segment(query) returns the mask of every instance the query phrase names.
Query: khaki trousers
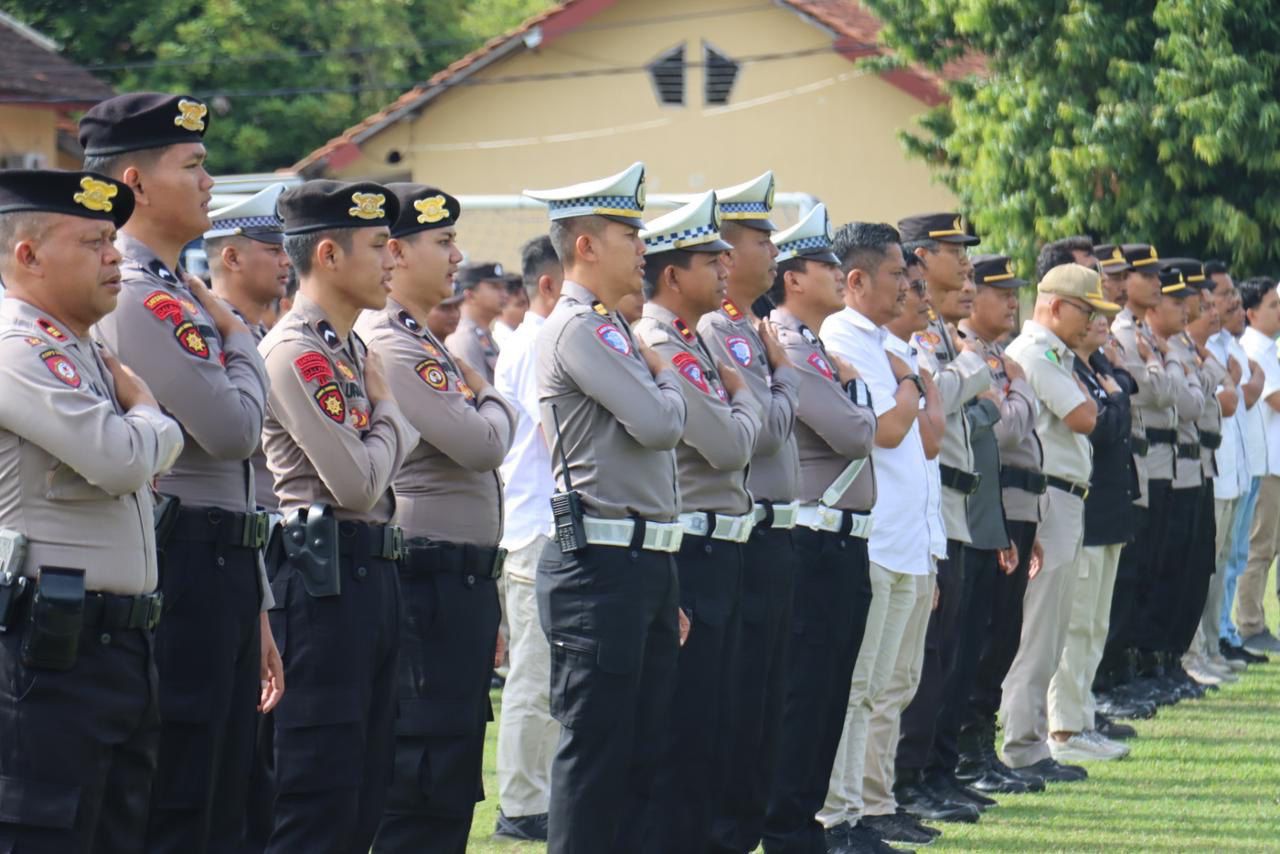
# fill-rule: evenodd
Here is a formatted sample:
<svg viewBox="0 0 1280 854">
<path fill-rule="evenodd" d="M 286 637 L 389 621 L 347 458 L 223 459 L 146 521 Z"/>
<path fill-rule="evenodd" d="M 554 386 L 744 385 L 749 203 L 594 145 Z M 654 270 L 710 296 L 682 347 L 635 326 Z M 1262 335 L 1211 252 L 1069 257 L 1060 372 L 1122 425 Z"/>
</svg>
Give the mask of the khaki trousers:
<svg viewBox="0 0 1280 854">
<path fill-rule="evenodd" d="M 1215 548 L 1214 553 L 1215 571 L 1210 580 L 1205 605 L 1197 631 L 1189 652 L 1205 655 L 1219 655 L 1219 622 L 1221 617 L 1225 575 L 1225 566 L 1230 545 L 1230 537 L 1233 519 L 1239 499 L 1214 499 L 1215 523 Z"/>
<path fill-rule="evenodd" d="M 1122 544 L 1090 546 L 1081 548 L 1070 619 L 1065 645 L 1057 670 L 1050 684 L 1048 696 L 1050 732 L 1083 732 L 1094 728 L 1094 711 L 1091 687 L 1101 660 L 1109 628 L 1112 595 Z"/>
<path fill-rule="evenodd" d="M 911 607 L 903 631 L 892 673 L 884 689 L 875 701 L 868 721 L 862 785 L 862 812 L 866 815 L 885 815 L 895 813 L 897 805 L 893 792 L 895 780 L 895 760 L 899 744 L 901 716 L 915 696 L 922 674 L 927 631 L 936 585 L 936 572 L 909 577 L 913 580 Z"/>
<path fill-rule="evenodd" d="M 1007 763 L 1014 768 L 1024 767 L 1051 756 L 1048 747 L 1048 690 L 1062 655 L 1072 612 L 1083 530 L 1083 500 L 1051 485 L 1045 495 L 1043 519 L 1037 532 L 1044 554 L 1043 565 L 1038 575 L 1029 581 L 1024 597 L 1023 620 L 1018 652 L 1004 682 L 1001 711 L 1004 724 L 1003 752 Z"/>
<path fill-rule="evenodd" d="M 497 768 L 499 803 L 504 816 L 519 817 L 547 813 L 550 790 L 550 766 L 559 738 L 560 726 L 549 714 L 550 647 L 540 624 L 533 577 L 540 555 L 550 539 L 540 536 L 531 543 L 510 553 L 507 559 L 505 602 L 510 634 L 509 648 L 510 669 L 503 689 L 497 748 Z"/>
<path fill-rule="evenodd" d="M 1236 594 L 1236 621 L 1241 638 L 1246 639 L 1265 630 L 1264 602 L 1268 575 L 1272 563 L 1280 551 L 1280 476 L 1268 475 L 1261 479 L 1250 531 L 1248 562 L 1238 582 Z"/>
<path fill-rule="evenodd" d="M 832 769 L 826 800 L 817 818 L 827 828 L 845 821 L 856 822 L 863 808 L 862 788 L 868 737 L 868 724 L 875 704 L 883 694 L 894 672 L 903 638 L 916 598 L 916 576 L 894 572 L 872 561 L 869 572 L 873 596 L 861 645 L 852 678 L 843 732 Z"/>
</svg>

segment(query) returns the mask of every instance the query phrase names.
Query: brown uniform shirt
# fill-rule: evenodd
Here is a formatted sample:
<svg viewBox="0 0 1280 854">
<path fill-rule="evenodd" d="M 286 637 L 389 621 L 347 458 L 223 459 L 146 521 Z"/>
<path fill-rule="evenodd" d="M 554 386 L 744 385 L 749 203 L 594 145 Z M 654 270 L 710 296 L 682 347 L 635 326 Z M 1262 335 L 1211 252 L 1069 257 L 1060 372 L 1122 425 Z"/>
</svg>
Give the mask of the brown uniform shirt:
<svg viewBox="0 0 1280 854">
<path fill-rule="evenodd" d="M 171 471 L 156 484 L 160 492 L 177 496 L 186 507 L 209 506 L 239 512 L 256 510 L 250 459 L 258 445 L 264 418 L 267 376 L 252 336 L 243 332 L 223 339 L 180 275 L 168 269 L 146 245 L 123 233 L 116 244 L 124 257 L 121 267 L 123 286 L 116 310 L 100 321 L 95 332 L 115 354 L 147 383 L 163 409 L 180 423 L 186 438 L 183 453 Z"/>
<path fill-rule="evenodd" d="M 451 357 L 426 328 L 406 308 L 390 298 L 384 310 L 364 312 L 355 327 L 371 351 L 380 355 L 392 393 L 406 418 L 422 437 L 392 481 L 397 504 L 395 522 L 405 529 L 406 536 L 495 547 L 503 531 L 503 483 L 497 470 L 509 449 L 515 426 L 515 415 L 510 406 L 490 386 L 478 394 L 468 387 Z"/>
<path fill-rule="evenodd" d="M 1169 339 L 1169 362 L 1174 379 L 1178 442 L 1182 446 L 1197 446 L 1194 459 L 1176 455 L 1173 487 L 1180 489 L 1194 488 L 1202 483 L 1204 474 L 1199 446 L 1199 424 L 1206 419 L 1215 424 L 1220 423 L 1220 415 L 1214 391 L 1225 372 L 1215 358 L 1203 364 L 1193 345 L 1183 332 Z M 1213 379 L 1213 385 L 1206 390 L 1204 381 L 1207 377 Z M 1186 372 L 1172 369 L 1175 364 L 1183 366 Z"/>
<path fill-rule="evenodd" d="M 729 515 L 741 515 L 752 511 L 753 501 L 746 487 L 746 467 L 752 455 L 761 426 L 759 404 L 747 387 L 730 401 L 710 355 L 694 332 L 664 307 L 649 302 L 635 328 L 638 338 L 670 362 L 686 383 L 687 415 L 683 437 L 676 449 L 678 476 L 682 506 L 685 511 L 712 512 Z"/>
<path fill-rule="evenodd" d="M 832 505 L 836 509 L 869 512 L 875 501 L 876 489 L 873 464 L 869 458 L 874 441 L 877 420 L 870 405 L 856 404 L 839 382 L 834 363 L 828 356 L 817 335 L 783 307 L 773 311 L 770 318 L 778 327 L 780 341 L 792 362 L 798 367 L 801 379 L 795 428 L 801 475 L 798 498 L 805 504 L 815 503 L 853 460 L 868 458 L 866 464 L 840 499 Z"/>
<path fill-rule="evenodd" d="M 800 378 L 797 367 L 784 367 L 774 373 L 770 371 L 764 344 L 743 312 L 727 299 L 720 310 L 707 314 L 699 321 L 698 330 L 712 355 L 737 369 L 753 394 L 763 407 L 762 424 L 748 470 L 747 487 L 755 499 L 784 504 L 795 499 L 799 489 L 799 458 L 794 432 L 795 415 L 798 404 Z"/>
<path fill-rule="evenodd" d="M 392 399 L 371 406 L 364 389 L 363 349 L 355 335 L 343 340 L 316 303 L 300 292 L 291 309 L 259 344 L 271 382 L 263 444 L 282 514 L 317 503 L 330 504 L 338 518 L 371 523 L 389 523 L 395 510 L 390 482 L 420 437 Z"/>
<path fill-rule="evenodd" d="M 1123 366 L 1134 378 L 1138 387 L 1131 400 L 1132 435 L 1146 444 L 1146 427 L 1173 428 L 1176 417 L 1173 411 L 1175 396 L 1172 377 L 1145 321 L 1136 319 L 1130 309 L 1126 307 L 1116 317 L 1112 324 L 1112 332 L 1121 347 Z M 1139 481 L 1140 495 L 1135 503 L 1139 506 L 1147 507 L 1147 483 L 1149 478 L 1172 480 L 1174 448 L 1170 445 L 1152 443 L 1146 455 L 1134 454 Z M 1138 351 L 1137 340 L 1139 335 L 1146 341 L 1152 353 L 1151 358 L 1144 361 Z"/>
<path fill-rule="evenodd" d="M 136 406 L 126 413 L 117 401 L 113 380 L 93 340 L 77 338 L 64 326 L 26 302 L 8 296 L 0 301 L 0 446 L 0 527 L 23 533 L 29 542 L 26 564 L 12 570 L 31 577 L 41 565 L 84 569 L 86 589 L 125 595 L 148 593 L 156 589 L 158 577 L 151 480 L 172 466 L 183 448 L 183 435 L 177 423 L 151 406 Z"/>
<path fill-rule="evenodd" d="M 453 333 L 447 336 L 444 343 L 451 353 L 484 375 L 487 381 L 492 383 L 499 350 L 488 330 L 479 326 L 471 319 L 463 315 Z"/>
<path fill-rule="evenodd" d="M 559 489 L 565 486 L 562 456 L 554 446 L 555 430 L 552 406 L 558 411 L 562 434 L 563 458 L 567 460 L 573 487 L 580 493 L 586 514 L 613 519 L 635 515 L 658 522 L 673 522 L 681 510 L 674 451 L 683 434 L 687 411 L 682 381 L 670 367 L 653 378 L 624 319 L 605 309 L 587 288 L 566 279 L 559 302 L 539 332 L 537 343 L 537 371 L 541 419 L 553 444 L 552 457 Z"/>
</svg>

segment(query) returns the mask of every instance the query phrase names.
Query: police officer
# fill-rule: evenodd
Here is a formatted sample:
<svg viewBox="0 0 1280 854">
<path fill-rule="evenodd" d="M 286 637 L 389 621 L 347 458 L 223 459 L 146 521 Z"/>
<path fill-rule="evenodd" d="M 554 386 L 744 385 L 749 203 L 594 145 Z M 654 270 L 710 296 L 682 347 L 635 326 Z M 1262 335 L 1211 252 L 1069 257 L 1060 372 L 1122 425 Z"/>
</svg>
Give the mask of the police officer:
<svg viewBox="0 0 1280 854">
<path fill-rule="evenodd" d="M 537 373 L 543 424 L 550 425 L 557 482 L 568 493 L 557 499 L 562 542 L 548 547 L 536 572 L 540 617 L 551 646 L 551 713 L 564 727 L 552 768 L 548 850 L 553 853 L 639 850 L 638 818 L 652 790 L 672 697 L 681 621 L 673 553 L 679 550 L 682 534 L 674 448 L 684 433 L 686 383 L 666 360 L 638 342 L 614 310 L 619 298 L 641 290 L 644 246 L 639 237 L 644 201 L 644 165 L 638 162 L 615 176 L 563 188 L 525 193 L 550 205 L 550 237 L 566 273 L 561 298 L 539 333 Z"/>
<path fill-rule="evenodd" d="M 1125 256 L 1121 246 L 1114 244 L 1101 244 L 1093 247 L 1092 253 L 1103 275 L 1103 292 L 1109 301 L 1125 306 L 1127 301 L 1126 288 L 1127 274 L 1132 268 Z"/>
<path fill-rule="evenodd" d="M 777 308 L 769 315 L 788 358 L 799 368 L 801 378 L 795 431 L 800 463 L 799 502 L 793 539 L 797 557 L 791 644 L 785 669 L 781 733 L 763 836 L 767 853 L 824 851 L 829 843 L 838 850 L 849 850 L 849 840 L 841 836 L 828 839 L 816 816 L 822 805 L 842 734 L 851 682 L 871 600 L 867 543 L 875 491 L 874 470 L 868 459 L 874 439 L 875 421 L 867 387 L 850 365 L 827 354 L 816 332 L 825 318 L 843 308 L 839 261 L 832 251 L 832 231 L 825 207 L 818 204 L 795 226 L 772 237 L 786 261 L 780 264 L 769 297 Z"/>
<path fill-rule="evenodd" d="M 87 165 L 132 186 L 140 203 L 119 236 L 123 285 L 119 306 L 98 325 L 98 335 L 128 364 L 133 365 L 188 436 L 182 457 L 156 487 L 172 500 L 158 543 L 167 616 L 155 639 L 161 687 L 162 735 L 147 847 L 156 851 L 226 851 L 238 844 L 253 753 L 256 706 L 276 701 L 261 689 L 260 676 L 278 675 L 278 655 L 266 620 L 259 554 L 265 540 L 268 518 L 256 510 L 251 463 L 263 423 L 267 377 L 252 334 L 241 320 L 177 265 L 181 248 L 209 228 L 207 209 L 212 181 L 203 167 L 208 106 L 189 97 L 139 92 L 110 99 L 88 110 L 79 124 Z"/>
<path fill-rule="evenodd" d="M 396 505 L 389 484 L 420 437 L 394 401 L 377 354 L 368 354 L 351 327 L 361 309 L 382 309 L 394 261 L 386 245 L 400 209 L 395 195 L 378 184 L 312 181 L 282 193 L 277 204 L 285 227 L 285 247 L 299 276 L 300 290 L 293 306 L 260 343 L 271 383 L 263 441 L 285 522 L 274 530 L 268 557 L 277 606 L 270 612 L 274 629 L 283 636 L 284 669 L 291 689 L 275 711 L 273 740 L 276 795 L 268 852 L 367 852 L 381 818 L 392 770 L 400 616 L 397 561 L 401 553 L 401 530 L 390 523 Z"/>
<path fill-rule="evenodd" d="M 399 571 L 405 616 L 401 628 L 395 775 L 373 849 L 377 852 L 433 851 L 465 852 L 475 802 L 483 797 L 481 773 L 486 723 L 492 716 L 488 695 L 500 612 L 496 587 L 505 551 L 497 547 L 503 520 L 502 485 L 497 470 L 510 444 L 516 415 L 476 370 L 449 355 L 424 326 L 429 308 L 452 292 L 451 280 L 461 256 L 455 242 L 460 203 L 439 189 L 416 184 L 389 184 L 401 211 L 391 230 L 390 248 L 396 264 L 385 309 L 364 313 L 356 328 L 384 366 L 390 391 L 421 438 L 392 482 L 396 500 L 395 520 L 407 537 Z"/>
<path fill-rule="evenodd" d="M 460 307 L 460 319 L 456 330 L 445 339 L 445 344 L 455 356 L 482 372 L 487 382 L 492 383 L 499 349 L 490 332 L 490 324 L 499 317 L 507 299 L 504 272 L 501 264 L 488 263 L 470 266 L 459 272 L 458 279 L 463 295 Z"/>
<path fill-rule="evenodd" d="M 204 245 L 208 261 L 211 289 L 249 329 L 255 340 L 260 342 L 269 329 L 275 306 L 285 297 L 289 279 L 290 265 L 283 247 L 283 228 L 275 209 L 277 197 L 285 190 L 284 184 L 275 183 L 241 202 L 234 203 L 210 213 L 211 228 L 204 233 Z M 252 457 L 256 505 L 263 510 L 274 511 L 277 506 L 271 474 L 266 466 L 265 455 L 259 446 Z"/>
<path fill-rule="evenodd" d="M 150 481 L 173 465 L 184 444 L 179 426 L 163 414 L 144 381 L 88 336 L 91 325 L 115 308 L 121 284 L 115 232 L 134 211 L 134 195 L 126 185 L 92 172 L 0 171 L 0 272 L 8 287 L 0 309 L 0 465 L 8 473 L 0 511 L 0 627 L 0 717 L 0 776 L 4 777 L 5 805 L 0 823 L 0 849 L 39 852 L 139 851 L 145 848 L 146 817 L 159 733 L 151 636 L 160 612 Z"/>
<path fill-rule="evenodd" d="M 728 269 L 725 297 L 718 309 L 702 316 L 697 330 L 713 356 L 738 370 L 763 408 L 762 423 L 748 470 L 747 485 L 755 502 L 756 523 L 743 553 L 741 617 L 731 695 L 733 713 L 720 735 L 719 762 L 723 780 L 711 847 L 720 852 L 753 851 L 759 844 L 781 720 L 783 684 L 796 564 L 791 534 L 798 506 L 799 462 L 793 429 L 800 377 L 768 325 L 754 314 L 752 306 L 772 287 L 779 250 L 769 237 L 776 228 L 771 218 L 774 187 L 772 171 L 757 178 L 717 192 L 721 238 L 732 247 L 724 256 Z"/>
<path fill-rule="evenodd" d="M 687 415 L 684 433 L 676 451 L 684 536 L 677 558 L 681 607 L 691 623 L 690 637 L 678 655 L 675 695 L 676 714 L 670 719 L 653 799 L 644 825 L 647 850 L 702 852 L 707 848 L 719 790 L 717 746 L 721 731 L 729 727 L 735 647 L 740 624 L 742 548 L 754 525 L 754 505 L 746 487 L 746 469 L 761 428 L 760 405 L 735 369 L 711 355 L 695 329 L 700 318 L 723 302 L 725 274 L 721 254 L 731 247 L 719 238 L 715 192 L 708 191 L 693 201 L 649 223 L 640 235 L 646 246 L 644 293 L 647 301 L 635 330 L 641 341 L 671 363 L 686 384 Z"/>
</svg>

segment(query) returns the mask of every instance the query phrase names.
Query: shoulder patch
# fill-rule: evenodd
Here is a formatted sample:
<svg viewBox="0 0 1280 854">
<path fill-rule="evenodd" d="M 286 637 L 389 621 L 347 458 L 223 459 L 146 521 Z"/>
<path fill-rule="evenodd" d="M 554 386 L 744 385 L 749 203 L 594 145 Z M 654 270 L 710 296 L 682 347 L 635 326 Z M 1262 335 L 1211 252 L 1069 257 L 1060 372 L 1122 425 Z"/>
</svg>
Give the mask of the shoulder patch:
<svg viewBox="0 0 1280 854">
<path fill-rule="evenodd" d="M 341 345 L 341 340 L 332 326 L 327 320 L 321 320 L 316 324 L 315 329 L 327 346 L 332 349 L 338 349 Z"/>
<path fill-rule="evenodd" d="M 43 318 L 37 319 L 37 326 L 46 334 L 55 340 L 62 341 L 66 341 L 66 335 L 51 322 Z"/>
<path fill-rule="evenodd" d="M 427 359 L 418 363 L 415 367 L 415 371 L 428 386 L 439 391 L 444 391 L 448 389 L 448 377 L 438 362 L 433 359 Z"/>
<path fill-rule="evenodd" d="M 175 328 L 175 337 L 180 345 L 189 353 L 202 359 L 209 359 L 210 352 L 207 342 L 195 324 L 190 321 L 184 321 Z"/>
<path fill-rule="evenodd" d="M 344 423 L 346 418 L 346 403 L 341 391 L 335 383 L 330 382 L 323 385 L 314 393 L 314 398 L 324 414 L 338 424 Z"/>
<path fill-rule="evenodd" d="M 726 336 L 725 341 L 726 347 L 733 358 L 739 365 L 746 367 L 751 365 L 753 358 L 753 354 L 750 344 L 746 338 L 741 336 Z"/>
<path fill-rule="evenodd" d="M 611 323 L 603 323 L 595 329 L 595 336 L 608 348 L 620 354 L 629 356 L 632 352 L 631 342 L 624 333 Z"/>
<path fill-rule="evenodd" d="M 335 377 L 327 357 L 316 351 L 309 351 L 296 358 L 294 364 L 304 382 L 312 382 L 327 383 Z"/>
<path fill-rule="evenodd" d="M 834 379 L 834 374 L 831 367 L 825 358 L 818 351 L 810 354 L 807 360 L 809 364 L 827 379 Z"/>
<path fill-rule="evenodd" d="M 63 353 L 56 349 L 50 348 L 42 351 L 39 355 L 55 378 L 72 388 L 79 388 L 82 381 L 74 365 Z"/>
<path fill-rule="evenodd" d="M 697 360 L 691 353 L 682 352 L 675 355 L 672 359 L 672 364 L 682 376 L 702 392 L 710 394 L 711 392 L 702 369 Z"/>
<path fill-rule="evenodd" d="M 726 299 L 722 301 L 722 308 L 725 314 L 732 320 L 736 322 L 742 319 L 744 315 L 732 300 Z"/>
<path fill-rule="evenodd" d="M 413 316 L 406 310 L 401 312 L 396 316 L 400 323 L 408 330 L 416 334 L 421 330 L 421 326 Z"/>
<path fill-rule="evenodd" d="M 163 321 L 169 322 L 176 326 L 180 324 L 184 318 L 182 305 L 171 295 L 162 291 L 153 291 L 144 298 L 143 304 L 154 316 Z"/>
</svg>

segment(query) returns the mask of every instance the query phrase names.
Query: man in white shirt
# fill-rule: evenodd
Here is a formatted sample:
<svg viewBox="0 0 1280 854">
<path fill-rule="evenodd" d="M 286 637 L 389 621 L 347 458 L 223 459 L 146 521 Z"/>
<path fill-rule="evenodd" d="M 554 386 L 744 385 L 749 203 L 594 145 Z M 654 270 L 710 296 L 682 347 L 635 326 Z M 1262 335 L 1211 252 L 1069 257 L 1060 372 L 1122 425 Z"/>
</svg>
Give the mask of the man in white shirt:
<svg viewBox="0 0 1280 854">
<path fill-rule="evenodd" d="M 1280 527 L 1276 521 L 1280 516 L 1280 365 L 1275 338 L 1280 331 L 1280 299 L 1277 295 L 1275 279 L 1258 277 L 1244 281 L 1239 287 L 1248 325 L 1240 340 L 1242 348 L 1260 367 L 1265 377 L 1261 405 L 1267 461 L 1265 474 L 1261 479 L 1250 529 L 1248 562 L 1238 581 L 1236 593 L 1236 618 L 1245 649 L 1256 654 L 1280 653 L 1280 641 L 1267 629 L 1263 607 L 1267 578 L 1271 564 L 1280 550 Z"/>
<path fill-rule="evenodd" d="M 500 808 L 495 833 L 500 836 L 531 841 L 546 841 L 551 766 L 560 728 L 549 712 L 550 648 L 539 622 L 534 586 L 536 565 L 554 530 L 550 502 L 554 487 L 550 450 L 555 426 L 541 424 L 536 381 L 536 343 L 539 330 L 558 301 L 564 273 L 549 238 L 540 235 L 522 248 L 522 272 L 530 307 L 504 346 L 496 361 L 494 386 L 518 413 L 514 439 L 500 470 L 504 484 L 506 516 L 501 546 L 509 551 L 505 566 L 505 608 L 509 629 L 510 668 L 504 688 L 497 749 L 497 765 Z"/>
</svg>

